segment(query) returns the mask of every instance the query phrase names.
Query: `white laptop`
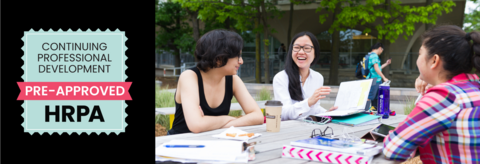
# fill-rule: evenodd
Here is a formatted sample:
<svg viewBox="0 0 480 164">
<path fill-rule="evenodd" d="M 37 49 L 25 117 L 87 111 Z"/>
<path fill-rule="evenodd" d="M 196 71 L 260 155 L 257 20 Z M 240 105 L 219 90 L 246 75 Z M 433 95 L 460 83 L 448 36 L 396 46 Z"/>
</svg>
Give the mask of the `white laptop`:
<svg viewBox="0 0 480 164">
<path fill-rule="evenodd" d="M 338 109 L 330 112 L 321 113 L 314 116 L 346 116 L 358 113 L 364 112 L 372 82 L 373 79 L 366 79 L 364 80 L 359 80 L 343 82 L 340 84 L 336 99 L 334 106 L 338 106 Z"/>
</svg>

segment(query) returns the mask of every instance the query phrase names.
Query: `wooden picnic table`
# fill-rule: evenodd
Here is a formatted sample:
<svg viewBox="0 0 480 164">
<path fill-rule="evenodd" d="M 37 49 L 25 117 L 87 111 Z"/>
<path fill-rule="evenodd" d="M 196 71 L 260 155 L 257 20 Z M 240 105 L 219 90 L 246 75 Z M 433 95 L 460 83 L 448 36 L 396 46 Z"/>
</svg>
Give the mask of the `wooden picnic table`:
<svg viewBox="0 0 480 164">
<path fill-rule="evenodd" d="M 274 133 L 266 132 L 266 124 L 260 125 L 240 127 L 235 127 L 250 133 L 260 133 L 263 135 L 248 141 L 250 142 L 255 141 L 260 141 L 261 143 L 255 146 L 255 150 L 259 153 L 256 154 L 256 159 L 247 163 L 263 163 L 267 164 L 270 163 L 274 164 L 278 163 L 299 164 L 322 163 L 320 162 L 310 161 L 298 159 L 286 158 L 282 158 L 283 145 L 290 145 L 291 141 L 310 138 L 313 129 L 317 128 L 324 129 L 328 126 L 332 128 L 335 135 L 342 134 L 344 127 L 350 128 L 350 129 L 356 136 L 360 137 L 371 129 L 376 125 L 369 125 L 354 127 L 330 123 L 323 125 L 319 125 L 309 124 L 295 120 L 281 121 L 281 131 Z M 217 130 L 209 131 L 196 134 L 192 133 L 156 137 L 156 147 L 160 146 L 163 143 L 176 139 L 207 140 L 217 140 L 211 136 L 222 132 L 227 129 L 219 129 Z M 397 114 L 396 116 L 392 116 L 388 119 L 383 119 L 382 123 L 396 127 L 401 122 L 405 120 L 406 116 Z M 392 161 L 385 160 L 383 153 L 380 153 L 374 157 L 372 163 L 377 164 L 384 164 L 395 163 Z M 384 143 L 378 143 L 382 145 Z"/>
</svg>

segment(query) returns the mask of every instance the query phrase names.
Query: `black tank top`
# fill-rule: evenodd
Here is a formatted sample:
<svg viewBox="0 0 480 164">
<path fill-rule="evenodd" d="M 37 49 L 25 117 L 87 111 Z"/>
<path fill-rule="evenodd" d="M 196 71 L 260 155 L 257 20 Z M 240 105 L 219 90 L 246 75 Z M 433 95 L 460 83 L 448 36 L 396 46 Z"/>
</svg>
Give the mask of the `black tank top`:
<svg viewBox="0 0 480 164">
<path fill-rule="evenodd" d="M 205 115 L 213 116 L 228 115 L 230 110 L 231 100 L 233 95 L 232 86 L 232 76 L 225 76 L 225 93 L 223 101 L 217 108 L 210 108 L 205 98 L 204 91 L 203 82 L 201 74 L 198 68 L 194 67 L 195 68 L 190 68 L 197 74 L 200 101 L 200 105 Z M 175 99 L 176 110 L 175 113 L 175 118 L 172 125 L 172 129 L 168 131 L 170 135 L 174 134 L 178 134 L 192 132 L 188 128 L 185 119 L 183 111 L 182 105 L 177 103 Z M 175 96 L 176 98 L 176 91 Z"/>
</svg>

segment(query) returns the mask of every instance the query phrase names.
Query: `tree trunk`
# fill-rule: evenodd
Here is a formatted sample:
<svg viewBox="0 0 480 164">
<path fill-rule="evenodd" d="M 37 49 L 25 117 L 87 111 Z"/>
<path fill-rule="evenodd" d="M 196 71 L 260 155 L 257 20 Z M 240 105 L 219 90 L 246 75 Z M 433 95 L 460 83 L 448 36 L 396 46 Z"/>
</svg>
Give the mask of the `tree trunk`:
<svg viewBox="0 0 480 164">
<path fill-rule="evenodd" d="M 385 63 L 390 57 L 389 50 L 390 52 L 389 48 L 390 50 L 390 44 L 391 44 L 389 40 L 383 39 L 383 43 L 382 43 L 384 47 L 384 50 L 382 55 L 381 56 L 381 61 L 382 61 L 379 66 L 381 66 L 381 64 Z M 382 72 L 386 78 L 389 78 L 389 66 L 386 66 L 383 70 L 382 68 Z M 389 80 L 391 80 L 390 78 Z"/>
<path fill-rule="evenodd" d="M 384 50 L 382 55 L 381 56 L 381 62 L 379 66 L 381 66 L 381 64 L 386 62 L 390 57 L 389 51 L 390 43 L 391 45 L 390 41 L 385 39 L 385 37 L 383 37 L 382 41 L 383 47 L 384 45 Z M 386 78 L 389 78 L 389 66 L 386 66 L 383 70 L 382 68 L 382 72 Z M 390 12 L 390 8 L 391 0 L 386 0 L 385 3 L 385 9 L 389 12 Z M 391 80 L 390 78 L 389 80 Z"/>
<path fill-rule="evenodd" d="M 268 40 L 268 39 L 264 39 L 267 38 L 268 38 L 268 32 L 266 29 L 265 31 L 266 27 L 264 27 L 264 37 L 263 43 L 264 41 L 264 54 L 265 62 L 264 60 L 265 74 L 265 84 L 269 84 L 270 83 L 269 74 L 269 57 L 268 44 L 266 43 Z"/>
<path fill-rule="evenodd" d="M 181 49 L 176 48 L 174 49 L 175 63 L 175 67 L 180 67 L 181 65 L 180 50 Z M 182 70 L 179 69 L 175 70 L 176 72 L 175 76 L 176 75 L 180 75 L 181 71 Z M 176 77 L 176 81 L 178 81 L 179 77 Z"/>
<path fill-rule="evenodd" d="M 181 49 L 176 48 L 174 49 L 175 63 L 175 67 L 180 67 L 181 65 L 180 50 Z M 179 72 L 178 70 L 176 75 L 179 75 L 178 71 Z"/>
<path fill-rule="evenodd" d="M 198 11 L 191 11 L 189 10 L 190 17 L 192 21 L 193 31 L 193 37 L 195 41 L 195 43 L 197 42 L 200 36 L 199 29 L 199 28 Z M 194 56 L 195 62 L 199 62 L 196 60 L 198 60 L 195 55 L 194 53 Z"/>
<path fill-rule="evenodd" d="M 260 47 L 260 33 L 257 31 L 255 35 L 256 36 L 255 41 L 255 56 L 256 60 L 255 73 L 256 83 L 261 83 L 261 64 Z M 257 13 L 257 18 L 255 20 L 255 28 L 257 29 L 259 26 L 260 17 L 260 13 Z"/>
<path fill-rule="evenodd" d="M 180 67 L 181 63 L 180 53 L 180 49 L 176 47 L 174 48 L 175 54 L 174 53 L 175 57 L 175 67 Z M 180 21 L 180 17 L 177 17 L 176 20 L 176 28 L 181 29 Z M 180 75 L 181 71 L 180 70 L 176 70 L 176 74 L 174 75 Z M 176 77 L 176 81 L 178 82 L 179 77 L 180 76 Z M 175 11 L 178 13 L 175 15 L 178 15 L 180 11 Z M 172 42 L 173 43 L 174 43 L 173 39 Z"/>
<path fill-rule="evenodd" d="M 331 59 L 330 68 L 329 81 L 329 85 L 338 85 L 338 78 L 339 60 L 339 53 L 340 37 L 339 30 L 335 30 L 332 36 L 332 44 Z"/>
<path fill-rule="evenodd" d="M 293 17 L 294 5 L 293 0 L 291 0 L 290 3 L 290 14 L 289 23 L 287 35 L 287 42 L 285 43 L 286 47 L 286 52 L 289 52 L 290 45 L 289 45 L 291 41 L 291 34 L 293 21 Z"/>
<path fill-rule="evenodd" d="M 270 43 L 268 39 L 268 25 L 266 21 L 267 13 L 265 7 L 264 1 L 261 1 L 262 12 L 261 15 L 262 20 L 263 24 L 263 32 L 264 36 L 263 40 L 264 44 L 264 54 L 265 62 L 264 60 L 265 74 L 265 84 L 269 84 L 270 83 L 269 68 L 269 54 L 268 47 Z"/>
<path fill-rule="evenodd" d="M 338 85 L 338 77 L 339 61 L 339 57 L 340 37 L 340 32 L 337 28 L 336 30 L 334 30 L 332 37 L 332 44 L 331 59 L 330 68 L 329 81 L 329 85 Z M 334 20 L 336 16 L 339 12 L 340 14 L 341 7 L 341 3 L 337 3 L 335 9 L 333 17 Z"/>
<path fill-rule="evenodd" d="M 226 30 L 230 30 L 230 26 L 231 22 L 230 24 L 231 20 L 230 22 L 230 17 L 227 17 L 225 21 L 224 22 L 224 27 Z"/>
</svg>

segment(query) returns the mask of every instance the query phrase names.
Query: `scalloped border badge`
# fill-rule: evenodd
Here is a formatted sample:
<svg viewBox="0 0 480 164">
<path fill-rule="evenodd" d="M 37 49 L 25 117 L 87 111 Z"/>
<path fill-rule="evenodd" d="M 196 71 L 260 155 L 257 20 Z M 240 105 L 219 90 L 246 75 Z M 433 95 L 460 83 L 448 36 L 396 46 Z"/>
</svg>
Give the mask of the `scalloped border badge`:
<svg viewBox="0 0 480 164">
<path fill-rule="evenodd" d="M 21 59 L 25 62 L 26 55 L 27 34 L 50 33 L 56 33 L 54 34 L 63 33 L 67 34 L 76 33 L 103 33 L 108 34 L 117 33 L 122 35 L 123 39 L 123 49 L 122 53 L 123 63 L 123 83 L 127 78 L 125 72 L 128 67 L 125 63 L 127 59 L 126 52 L 127 48 L 125 44 L 128 38 L 125 35 L 125 31 L 121 31 L 117 28 L 114 32 L 107 28 L 104 32 L 99 29 L 93 31 L 89 29 L 83 32 L 80 28 L 76 31 L 73 31 L 69 28 L 66 32 L 61 29 L 55 31 L 51 29 L 45 31 L 42 29 L 36 31 L 32 29 L 24 32 L 24 36 L 20 39 L 24 42 L 24 47 L 23 45 L 21 49 L 25 52 Z M 119 130 L 86 130 L 88 131 L 80 130 L 70 130 L 66 131 L 50 130 L 27 130 L 26 126 L 27 120 L 25 116 L 27 110 L 25 101 L 30 101 L 25 99 L 22 105 L 24 111 L 22 114 L 24 121 L 22 124 L 25 133 L 30 133 L 32 136 L 34 133 L 38 133 L 41 135 L 47 133 L 51 135 L 55 133 L 61 134 L 66 133 L 70 135 L 73 133 L 77 133 L 79 136 L 81 133 L 85 133 L 89 134 L 95 133 L 99 135 L 102 133 L 106 133 L 108 135 L 112 133 L 119 135 L 120 133 L 124 133 L 126 128 L 127 124 L 125 120 L 127 116 L 127 114 L 125 111 L 128 106 L 123 99 L 123 115 L 123 127 Z M 21 68 L 24 70 L 24 74 L 21 76 L 25 83 L 30 81 L 25 81 L 26 73 L 25 69 L 26 65 L 24 64 Z M 110 101 L 108 100 L 94 100 L 97 101 Z M 39 100 L 34 100 L 37 101 Z"/>
</svg>

